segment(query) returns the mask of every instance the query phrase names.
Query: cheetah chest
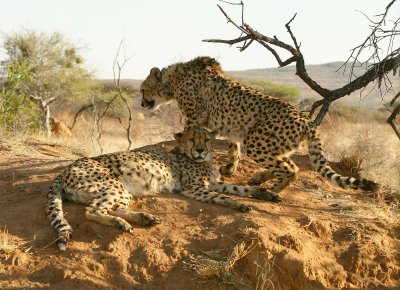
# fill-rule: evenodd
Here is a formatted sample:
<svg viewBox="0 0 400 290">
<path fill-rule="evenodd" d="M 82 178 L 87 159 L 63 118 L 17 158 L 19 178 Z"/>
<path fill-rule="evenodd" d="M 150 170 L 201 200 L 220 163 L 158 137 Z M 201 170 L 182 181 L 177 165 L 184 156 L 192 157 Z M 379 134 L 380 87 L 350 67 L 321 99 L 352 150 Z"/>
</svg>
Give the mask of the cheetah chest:
<svg viewBox="0 0 400 290">
<path fill-rule="evenodd" d="M 118 178 L 123 184 L 126 189 L 134 196 L 149 195 L 153 195 L 165 192 L 172 192 L 181 188 L 179 177 L 175 169 L 165 164 L 148 162 L 139 166 L 134 162 L 128 163 L 123 165 L 120 169 L 122 174 Z"/>
</svg>

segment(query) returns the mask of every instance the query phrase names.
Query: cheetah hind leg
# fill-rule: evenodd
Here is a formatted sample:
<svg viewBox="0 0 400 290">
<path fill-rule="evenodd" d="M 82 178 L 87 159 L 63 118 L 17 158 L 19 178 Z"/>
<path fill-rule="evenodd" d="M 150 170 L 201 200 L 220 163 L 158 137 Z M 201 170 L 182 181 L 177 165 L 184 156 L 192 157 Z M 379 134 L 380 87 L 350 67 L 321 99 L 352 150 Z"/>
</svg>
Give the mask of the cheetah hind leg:
<svg viewBox="0 0 400 290">
<path fill-rule="evenodd" d="M 230 143 L 229 148 L 228 157 L 228 161 L 226 165 L 220 167 L 220 173 L 223 175 L 228 176 L 233 175 L 237 168 L 240 158 L 240 143 Z"/>
<path fill-rule="evenodd" d="M 276 180 L 272 186 L 271 191 L 275 193 L 278 193 L 288 186 L 290 183 L 297 179 L 297 173 L 299 169 L 298 168 L 294 163 L 293 161 L 286 157 L 279 157 L 270 165 L 273 165 L 269 167 L 272 167 L 272 172 L 276 178 Z"/>
<path fill-rule="evenodd" d="M 275 177 L 272 171 L 268 170 L 265 171 L 259 172 L 258 172 L 248 181 L 248 185 L 259 185 L 265 182 L 270 179 L 272 179 Z"/>
</svg>

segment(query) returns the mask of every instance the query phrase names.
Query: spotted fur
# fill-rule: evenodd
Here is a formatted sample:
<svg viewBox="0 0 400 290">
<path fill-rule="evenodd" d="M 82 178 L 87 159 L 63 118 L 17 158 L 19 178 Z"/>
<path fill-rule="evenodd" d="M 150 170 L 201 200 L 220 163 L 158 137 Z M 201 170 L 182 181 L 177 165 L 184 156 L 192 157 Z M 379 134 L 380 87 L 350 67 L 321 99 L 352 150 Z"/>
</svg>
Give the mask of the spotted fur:
<svg viewBox="0 0 400 290">
<path fill-rule="evenodd" d="M 200 57 L 185 63 L 177 63 L 163 69 L 152 68 L 149 75 L 141 85 L 142 101 L 142 106 L 152 109 L 157 109 L 160 105 L 176 100 L 181 111 L 186 118 L 186 126 L 200 125 L 207 127 L 230 140 L 229 158 L 227 164 L 221 168 L 221 173 L 227 175 L 235 173 L 240 157 L 240 144 L 244 145 L 244 149 L 248 156 L 264 167 L 266 171 L 259 173 L 250 180 L 249 184 L 260 184 L 271 178 L 276 179 L 271 188 L 272 192 L 278 193 L 296 179 L 298 168 L 289 157 L 292 151 L 298 148 L 301 142 L 307 138 L 310 157 L 313 165 L 320 175 L 334 184 L 344 188 L 360 188 L 366 190 L 378 190 L 378 184 L 362 178 L 355 178 L 343 177 L 336 173 L 328 166 L 321 147 L 321 142 L 311 121 L 290 104 L 279 99 L 265 94 L 255 89 L 246 86 L 232 79 L 224 73 L 216 60 L 208 57 Z"/>
<path fill-rule="evenodd" d="M 225 184 L 219 181 L 219 171 L 212 166 L 212 145 L 215 139 L 215 134 L 201 128 L 189 128 L 182 133 L 177 133 L 175 137 L 178 144 L 174 150 L 170 152 L 140 149 L 127 152 L 113 153 L 90 158 L 79 159 L 69 166 L 62 174 L 57 177 L 51 186 L 48 195 L 48 202 L 46 210 L 51 226 L 55 228 L 58 233 L 58 247 L 64 251 L 73 231 L 62 211 L 62 199 L 87 205 L 85 214 L 86 218 L 107 225 L 115 226 L 123 231 L 132 232 L 132 228 L 128 221 L 143 225 L 154 225 L 160 223 L 160 219 L 151 214 L 126 210 L 133 196 L 155 194 L 165 192 L 179 193 L 192 199 L 208 203 L 215 203 L 245 212 L 251 210 L 250 206 L 241 203 L 219 192 L 230 193 L 243 196 L 252 196 L 256 198 L 274 201 L 279 201 L 278 197 L 269 193 L 257 186 L 241 186 Z"/>
</svg>

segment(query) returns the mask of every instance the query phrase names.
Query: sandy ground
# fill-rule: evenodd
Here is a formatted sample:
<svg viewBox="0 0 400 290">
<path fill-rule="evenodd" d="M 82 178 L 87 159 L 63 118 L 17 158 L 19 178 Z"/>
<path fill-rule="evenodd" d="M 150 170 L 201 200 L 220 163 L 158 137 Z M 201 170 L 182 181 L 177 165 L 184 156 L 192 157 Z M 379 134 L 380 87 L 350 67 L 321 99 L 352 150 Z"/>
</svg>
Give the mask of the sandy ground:
<svg viewBox="0 0 400 290">
<path fill-rule="evenodd" d="M 400 227 L 393 212 L 396 201 L 387 196 L 379 196 L 334 188 L 325 183 L 311 170 L 306 156 L 298 156 L 294 159 L 301 169 L 299 179 L 281 193 L 283 200 L 279 205 L 247 198 L 236 198 L 252 206 L 253 210 L 248 213 L 242 213 L 220 206 L 201 203 L 176 195 L 163 195 L 134 199 L 129 208 L 146 211 L 162 218 L 162 224 L 150 228 L 135 226 L 134 234 L 123 233 L 116 229 L 89 221 L 84 218 L 84 205 L 64 203 L 64 212 L 74 230 L 72 243 L 66 252 L 59 251 L 54 241 L 56 234 L 47 221 L 44 210 L 48 187 L 57 174 L 68 164 L 79 156 L 58 146 L 32 141 L 16 150 L 6 146 L 0 146 L 0 237 L 0 249 L 6 235 L 18 248 L 7 251 L 0 250 L 0 289 L 7 289 L 231 289 L 400 289 Z M 224 261 L 241 241 L 249 252 L 234 264 L 231 276 L 227 277 L 217 272 L 196 271 L 192 263 L 197 258 L 219 261 Z M 236 175 L 226 181 L 244 184 L 258 167 L 244 157 Z M 223 161 L 226 155 L 217 150 L 217 162 Z"/>
</svg>

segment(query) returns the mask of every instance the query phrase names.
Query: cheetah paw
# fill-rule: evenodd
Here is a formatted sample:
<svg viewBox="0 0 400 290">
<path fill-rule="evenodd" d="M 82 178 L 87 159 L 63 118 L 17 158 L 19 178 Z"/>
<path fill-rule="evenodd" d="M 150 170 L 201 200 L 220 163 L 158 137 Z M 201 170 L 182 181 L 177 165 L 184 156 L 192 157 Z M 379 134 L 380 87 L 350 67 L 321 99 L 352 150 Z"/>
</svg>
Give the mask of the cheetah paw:
<svg viewBox="0 0 400 290">
<path fill-rule="evenodd" d="M 264 172 L 259 172 L 254 175 L 248 182 L 248 185 L 259 185 L 270 179 L 274 176 L 272 172 L 266 171 L 262 171 Z"/>
<path fill-rule="evenodd" d="M 255 177 L 254 177 L 250 179 L 247 184 L 251 186 L 261 185 L 260 184 L 262 183 L 261 180 L 260 180 Z"/>
<path fill-rule="evenodd" d="M 125 232 L 133 233 L 133 229 L 131 225 L 127 222 L 124 220 L 117 220 L 116 223 L 116 227 L 121 230 Z"/>
<path fill-rule="evenodd" d="M 141 225 L 147 225 L 151 226 L 156 225 L 161 223 L 161 219 L 157 217 L 150 214 L 143 213 L 141 216 Z"/>
<path fill-rule="evenodd" d="M 235 170 L 234 166 L 231 164 L 227 164 L 226 166 L 222 166 L 220 167 L 220 171 L 221 175 L 228 176 L 230 176 L 234 174 Z"/>
<path fill-rule="evenodd" d="M 244 204 L 240 204 L 239 208 L 238 209 L 242 212 L 248 212 L 252 210 L 252 207 Z"/>
</svg>

